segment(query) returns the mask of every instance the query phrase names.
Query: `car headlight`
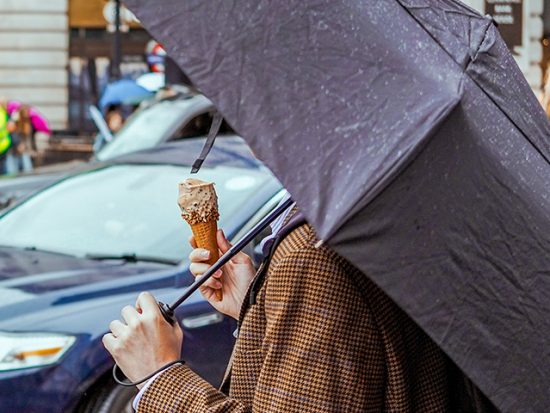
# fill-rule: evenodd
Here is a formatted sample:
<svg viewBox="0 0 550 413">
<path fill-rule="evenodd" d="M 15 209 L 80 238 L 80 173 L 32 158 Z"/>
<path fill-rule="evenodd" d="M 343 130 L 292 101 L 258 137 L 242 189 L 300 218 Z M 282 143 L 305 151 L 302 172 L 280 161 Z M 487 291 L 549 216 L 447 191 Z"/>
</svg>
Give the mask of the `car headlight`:
<svg viewBox="0 0 550 413">
<path fill-rule="evenodd" d="M 54 363 L 60 359 L 74 343 L 76 338 L 73 336 L 51 333 L 10 333 L 0 332 L 0 371 L 4 371 L 36 367 L 48 365 Z"/>
</svg>

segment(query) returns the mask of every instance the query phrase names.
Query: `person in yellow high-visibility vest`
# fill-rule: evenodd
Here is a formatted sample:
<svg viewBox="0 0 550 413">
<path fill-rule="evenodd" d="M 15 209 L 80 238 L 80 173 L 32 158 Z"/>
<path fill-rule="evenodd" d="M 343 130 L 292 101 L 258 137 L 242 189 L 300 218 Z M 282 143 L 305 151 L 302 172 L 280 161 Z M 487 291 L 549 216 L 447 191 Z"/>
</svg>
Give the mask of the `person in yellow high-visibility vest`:
<svg viewBox="0 0 550 413">
<path fill-rule="evenodd" d="M 9 118 L 7 110 L 7 102 L 0 100 L 0 175 L 6 174 L 6 164 L 7 152 L 11 145 L 11 139 L 10 134 L 8 128 L 8 122 Z"/>
</svg>

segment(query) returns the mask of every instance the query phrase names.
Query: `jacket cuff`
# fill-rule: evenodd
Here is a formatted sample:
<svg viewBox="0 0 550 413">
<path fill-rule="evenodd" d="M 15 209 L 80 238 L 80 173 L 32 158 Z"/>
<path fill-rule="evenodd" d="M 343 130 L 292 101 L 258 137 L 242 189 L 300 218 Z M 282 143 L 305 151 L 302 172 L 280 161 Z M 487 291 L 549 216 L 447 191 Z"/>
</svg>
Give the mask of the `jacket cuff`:
<svg viewBox="0 0 550 413">
<path fill-rule="evenodd" d="M 133 401 L 132 406 L 136 412 L 137 410 L 138 412 L 138 406 L 140 401 L 143 396 L 143 395 L 148 388 L 156 379 L 158 377 L 163 373 L 168 370 L 175 366 L 171 365 L 165 369 L 161 371 L 160 371 L 147 381 L 135 397 Z"/>
<path fill-rule="evenodd" d="M 171 368 L 163 372 L 151 383 L 143 394 L 138 405 L 138 413 L 186 412 L 192 407 L 198 404 L 205 405 L 223 400 L 225 396 L 195 373 L 186 365 L 176 365 Z"/>
</svg>

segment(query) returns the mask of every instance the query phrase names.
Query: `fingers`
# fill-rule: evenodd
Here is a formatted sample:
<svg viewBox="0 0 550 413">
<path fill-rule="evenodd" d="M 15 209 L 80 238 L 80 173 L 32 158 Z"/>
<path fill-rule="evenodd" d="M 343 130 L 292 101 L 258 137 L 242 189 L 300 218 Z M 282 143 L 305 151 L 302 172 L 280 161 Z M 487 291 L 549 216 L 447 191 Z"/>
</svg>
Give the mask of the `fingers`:
<svg viewBox="0 0 550 413">
<path fill-rule="evenodd" d="M 136 303 L 136 307 L 138 310 L 141 309 L 143 315 L 158 315 L 162 316 L 156 300 L 149 292 L 143 292 L 139 294 Z"/>
<path fill-rule="evenodd" d="M 211 278 L 211 279 L 206 282 L 205 285 L 212 288 L 216 290 L 222 289 L 223 286 L 221 281 Z"/>
<path fill-rule="evenodd" d="M 197 248 L 193 250 L 192 251 L 189 256 L 189 260 L 194 263 L 207 262 L 210 257 L 210 251 L 207 250 L 202 248 Z"/>
<path fill-rule="evenodd" d="M 218 246 L 223 255 L 224 254 L 230 249 L 232 245 L 230 243 L 226 238 L 224 233 L 223 230 L 218 230 L 216 235 L 217 239 Z"/>
<path fill-rule="evenodd" d="M 205 274 L 212 265 L 205 263 L 210 258 L 210 251 L 202 248 L 196 248 L 189 254 L 189 259 L 191 263 L 189 267 L 190 272 L 196 277 L 199 277 Z M 222 275 L 222 271 L 218 270 L 213 276 L 201 286 L 201 291 L 208 300 L 215 296 L 214 290 L 218 290 L 222 288 L 222 283 L 218 280 Z M 192 236 L 189 241 L 192 247 L 195 241 Z"/>
<path fill-rule="evenodd" d="M 199 263 L 195 262 L 192 262 L 189 268 L 192 274 L 196 277 L 203 275 L 210 267 L 210 265 L 208 264 Z"/>
<path fill-rule="evenodd" d="M 210 279 L 206 284 L 202 286 L 200 290 L 206 300 L 210 302 L 217 302 L 222 301 L 218 297 L 217 292 L 222 290 L 222 283 L 216 280 Z"/>
<path fill-rule="evenodd" d="M 211 279 L 201 286 L 201 291 L 204 294 L 208 292 L 209 294 L 215 292 L 215 290 L 219 290 L 222 289 L 222 283 L 217 280 Z"/>
<path fill-rule="evenodd" d="M 197 263 L 191 263 L 189 268 L 191 273 L 196 277 L 202 276 L 211 266 L 207 264 Z M 221 282 L 217 281 L 222 275 L 222 270 L 217 270 L 210 279 L 203 284 L 203 287 L 208 287 L 216 289 L 222 288 Z"/>
<path fill-rule="evenodd" d="M 223 231 L 224 230 L 218 230 L 217 235 L 217 240 L 220 251 L 224 254 L 233 246 L 227 239 Z M 231 260 L 234 264 L 247 264 L 251 263 L 250 257 L 244 253 L 240 252 L 235 254 Z"/>
<path fill-rule="evenodd" d="M 236 264 L 243 264 L 252 265 L 252 261 L 250 257 L 246 254 L 242 252 L 238 252 L 231 260 L 232 262 Z"/>
<path fill-rule="evenodd" d="M 124 324 L 119 320 L 115 320 L 110 323 L 109 328 L 115 338 L 123 337 L 127 332 L 128 326 Z"/>
<path fill-rule="evenodd" d="M 197 248 L 197 245 L 195 239 L 193 235 L 191 235 L 189 239 L 189 242 L 192 248 L 195 249 Z"/>
<path fill-rule="evenodd" d="M 128 326 L 134 326 L 138 324 L 139 322 L 139 314 L 137 310 L 132 306 L 125 306 L 122 310 L 121 312 L 122 318 Z"/>
<path fill-rule="evenodd" d="M 102 342 L 107 351 L 108 351 L 112 354 L 114 354 L 117 347 L 117 343 L 115 338 L 113 334 L 111 333 L 106 333 L 102 338 Z"/>
</svg>

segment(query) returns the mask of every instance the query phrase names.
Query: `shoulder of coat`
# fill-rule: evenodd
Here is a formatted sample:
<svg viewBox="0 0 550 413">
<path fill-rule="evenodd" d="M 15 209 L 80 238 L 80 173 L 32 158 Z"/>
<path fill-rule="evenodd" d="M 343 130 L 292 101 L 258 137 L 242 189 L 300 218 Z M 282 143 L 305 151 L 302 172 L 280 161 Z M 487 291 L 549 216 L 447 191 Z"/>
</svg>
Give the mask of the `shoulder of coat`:
<svg viewBox="0 0 550 413">
<path fill-rule="evenodd" d="M 282 258 L 294 253 L 310 254 L 328 256 L 326 255 L 338 257 L 333 251 L 321 242 L 312 226 L 306 223 L 291 231 L 278 246 L 273 256 L 273 262 L 276 262 Z"/>
</svg>

